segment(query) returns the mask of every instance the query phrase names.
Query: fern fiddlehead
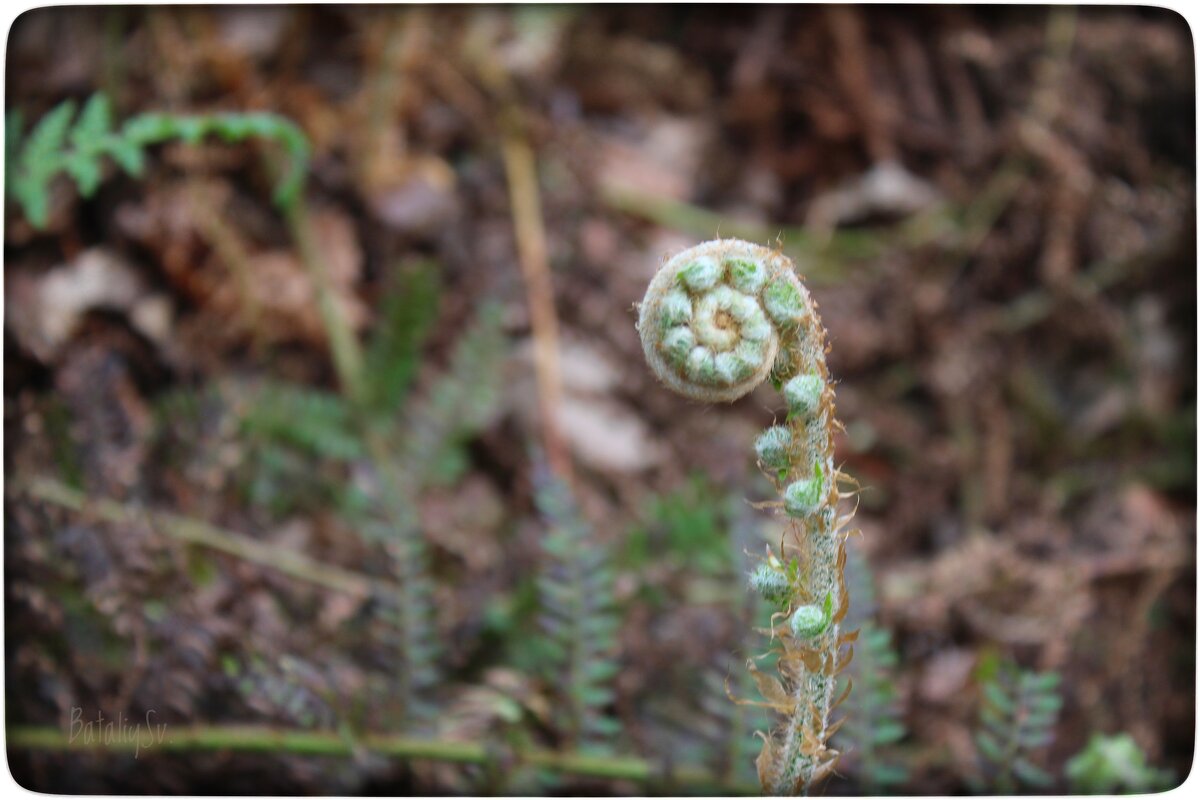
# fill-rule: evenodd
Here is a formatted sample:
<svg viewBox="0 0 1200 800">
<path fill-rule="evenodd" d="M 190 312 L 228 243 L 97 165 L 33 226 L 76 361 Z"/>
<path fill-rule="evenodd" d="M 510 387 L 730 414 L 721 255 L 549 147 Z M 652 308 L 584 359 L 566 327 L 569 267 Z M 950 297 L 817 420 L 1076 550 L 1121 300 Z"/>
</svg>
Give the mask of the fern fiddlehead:
<svg viewBox="0 0 1200 800">
<path fill-rule="evenodd" d="M 825 362 L 825 335 L 808 292 L 795 274 L 792 262 L 780 252 L 736 239 L 705 242 L 669 258 L 652 280 L 639 310 L 638 327 L 647 361 L 660 381 L 688 398 L 710 402 L 733 402 L 770 377 L 788 404 L 786 420 L 765 430 L 754 443 L 759 465 L 781 494 L 779 505 L 790 522 L 778 556 L 772 555 L 751 575 L 751 585 L 779 609 L 786 622 L 773 628 L 772 635 L 779 644 L 779 680 L 750 668 L 769 705 L 783 714 L 785 720 L 779 732 L 766 736 L 758 764 L 763 789 L 777 795 L 803 792 L 831 771 L 837 753 L 825 745 L 837 726 L 830 724 L 836 673 L 849 661 L 838 659 L 841 645 L 853 639 L 838 629 L 849 602 L 843 579 L 845 519 L 837 517 L 837 473 L 833 461 L 833 395 Z"/>
</svg>

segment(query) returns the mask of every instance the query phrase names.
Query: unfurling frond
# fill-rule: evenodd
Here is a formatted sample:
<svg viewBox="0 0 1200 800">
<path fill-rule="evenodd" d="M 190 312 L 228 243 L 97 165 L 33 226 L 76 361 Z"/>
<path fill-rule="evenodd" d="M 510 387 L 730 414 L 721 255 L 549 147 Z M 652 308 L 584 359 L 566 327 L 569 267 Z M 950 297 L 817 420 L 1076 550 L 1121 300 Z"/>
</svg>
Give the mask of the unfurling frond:
<svg viewBox="0 0 1200 800">
<path fill-rule="evenodd" d="M 825 363 L 825 333 L 808 292 L 795 273 L 795 265 L 779 251 L 732 239 L 699 244 L 668 259 L 652 280 L 640 307 L 637 325 L 646 359 L 654 374 L 669 388 L 689 398 L 710 402 L 733 402 L 769 379 L 782 393 L 786 406 L 786 422 L 768 428 L 755 440 L 754 453 L 763 472 L 774 483 L 782 501 L 772 504 L 788 517 L 788 533 L 778 552 L 751 572 L 750 587 L 776 608 L 785 625 L 772 624 L 771 637 L 779 649 L 779 680 L 754 671 L 753 676 L 768 705 L 785 717 L 780 731 L 766 736 L 758 764 L 764 790 L 777 795 L 807 790 L 833 770 L 837 753 L 825 745 L 836 725 L 829 720 L 838 667 L 849 664 L 850 652 L 841 657 L 841 623 L 848 610 L 848 592 L 842 579 L 845 518 L 838 518 L 838 472 L 833 461 L 833 393 Z"/>
</svg>

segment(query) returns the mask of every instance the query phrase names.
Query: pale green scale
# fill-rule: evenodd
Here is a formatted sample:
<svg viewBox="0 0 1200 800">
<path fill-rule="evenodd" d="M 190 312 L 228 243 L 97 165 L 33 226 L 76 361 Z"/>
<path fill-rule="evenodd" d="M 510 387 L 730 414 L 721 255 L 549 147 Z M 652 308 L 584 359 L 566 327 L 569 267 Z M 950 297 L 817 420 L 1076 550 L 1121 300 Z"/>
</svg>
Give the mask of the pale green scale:
<svg viewBox="0 0 1200 800">
<path fill-rule="evenodd" d="M 790 282 L 784 279 L 777 279 L 768 285 L 763 294 L 763 304 L 767 312 L 774 321 L 780 325 L 789 327 L 797 325 L 803 318 L 806 312 L 804 301 L 798 289 Z"/>
<path fill-rule="evenodd" d="M 693 309 L 691 300 L 685 292 L 679 289 L 674 289 L 664 295 L 658 310 L 658 320 L 663 329 L 672 328 L 679 325 L 686 324 L 692 317 Z"/>
<path fill-rule="evenodd" d="M 766 342 L 772 337 L 773 328 L 760 309 L 756 308 L 745 321 L 741 322 L 741 336 L 743 340 L 753 342 Z"/>
<path fill-rule="evenodd" d="M 705 385 L 715 385 L 717 381 L 714 356 L 711 350 L 703 346 L 695 346 L 688 356 L 686 368 L 688 377 L 693 380 Z"/>
<path fill-rule="evenodd" d="M 707 296 L 714 299 L 716 309 L 727 312 L 731 311 L 738 299 L 742 297 L 739 293 L 729 287 L 724 285 L 720 285 L 712 289 Z"/>
<path fill-rule="evenodd" d="M 738 356 L 735 351 L 717 353 L 714 363 L 717 376 L 723 385 L 731 385 L 743 380 L 753 373 L 753 368 Z"/>
<path fill-rule="evenodd" d="M 727 258 L 724 263 L 726 268 L 730 284 L 742 292 L 753 295 L 757 294 L 765 282 L 767 273 L 764 265 L 756 259 L 748 258 Z"/>
<path fill-rule="evenodd" d="M 784 492 L 785 509 L 789 516 L 800 518 L 806 517 L 813 513 L 820 505 L 823 495 L 824 484 L 819 471 L 811 477 L 796 481 L 787 486 Z"/>
<path fill-rule="evenodd" d="M 681 326 L 670 329 L 662 339 L 661 347 L 671 364 L 678 368 L 683 368 L 687 362 L 688 356 L 695 345 L 695 336 L 690 328 Z"/>
<path fill-rule="evenodd" d="M 735 352 L 740 359 L 756 370 L 762 365 L 766 356 L 767 348 L 767 343 L 764 341 L 753 341 L 744 339 L 738 346 Z"/>
<path fill-rule="evenodd" d="M 695 259 L 680 269 L 676 279 L 694 293 L 706 292 L 718 283 L 722 276 L 722 269 L 715 259 L 707 256 L 702 256 Z"/>
<path fill-rule="evenodd" d="M 780 606 L 786 606 L 792 591 L 790 583 L 786 575 L 767 564 L 759 564 L 750 577 L 750 586 L 764 597 L 768 601 Z"/>
<path fill-rule="evenodd" d="M 798 637 L 808 639 L 820 635 L 828 626 L 830 619 L 822 609 L 815 605 L 803 605 L 796 609 L 793 614 L 790 622 L 793 633 Z"/>
<path fill-rule="evenodd" d="M 755 451 L 758 458 L 765 467 L 774 470 L 784 469 L 790 466 L 792 445 L 793 441 L 791 432 L 787 427 L 778 425 L 768 428 L 759 435 L 755 442 Z"/>
<path fill-rule="evenodd" d="M 756 300 L 748 296 L 735 293 L 735 297 L 727 311 L 733 319 L 738 322 L 744 322 L 752 318 L 757 313 L 760 317 L 762 313 L 761 309 Z"/>
<path fill-rule="evenodd" d="M 782 390 L 790 413 L 807 419 L 812 417 L 819 408 L 821 399 L 824 389 L 824 382 L 818 374 L 808 373 L 795 376 L 785 383 Z"/>
</svg>

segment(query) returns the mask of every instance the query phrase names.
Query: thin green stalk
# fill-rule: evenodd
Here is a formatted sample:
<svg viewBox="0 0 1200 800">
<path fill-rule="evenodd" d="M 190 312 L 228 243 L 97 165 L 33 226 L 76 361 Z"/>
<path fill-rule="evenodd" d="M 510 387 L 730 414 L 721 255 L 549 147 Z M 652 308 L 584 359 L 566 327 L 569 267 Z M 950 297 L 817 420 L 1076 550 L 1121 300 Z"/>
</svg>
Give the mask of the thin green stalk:
<svg viewBox="0 0 1200 800">
<path fill-rule="evenodd" d="M 98 735 L 86 736 L 50 727 L 12 726 L 6 730 L 8 747 L 29 750 L 101 753 L 137 753 L 141 758 L 157 752 L 177 753 L 207 751 L 255 753 L 281 753 L 333 757 L 352 757 L 364 751 L 395 758 L 485 765 L 492 762 L 497 755 L 485 744 L 389 735 L 367 734 L 356 737 L 333 731 L 293 731 L 251 726 L 164 726 L 159 738 L 156 725 L 140 729 L 141 739 L 130 730 L 127 736 L 111 736 L 107 742 Z M 755 794 L 755 787 L 728 784 L 704 767 L 682 766 L 669 769 L 640 758 L 595 756 L 536 749 L 519 749 L 512 753 L 518 763 L 584 778 L 633 781 L 712 790 L 742 795 Z"/>
<path fill-rule="evenodd" d="M 301 260 L 313 283 L 322 320 L 328 337 L 333 363 L 343 390 L 357 409 L 365 400 L 363 369 L 364 358 L 361 345 L 337 303 L 325 263 L 315 240 L 306 203 L 301 194 L 283 210 Z"/>
</svg>

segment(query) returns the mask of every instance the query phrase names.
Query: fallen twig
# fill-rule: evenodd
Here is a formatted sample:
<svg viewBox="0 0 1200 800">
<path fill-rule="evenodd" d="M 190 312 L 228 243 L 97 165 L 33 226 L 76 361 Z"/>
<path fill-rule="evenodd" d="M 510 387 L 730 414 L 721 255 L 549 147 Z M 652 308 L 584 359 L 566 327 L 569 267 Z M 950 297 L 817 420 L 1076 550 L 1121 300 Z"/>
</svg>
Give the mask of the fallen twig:
<svg viewBox="0 0 1200 800">
<path fill-rule="evenodd" d="M 115 524 L 147 523 L 155 530 L 177 540 L 210 548 L 258 565 L 270 568 L 297 579 L 329 589 L 364 598 L 395 593 L 397 589 L 393 585 L 347 569 L 319 562 L 299 552 L 263 543 L 186 516 L 129 506 L 109 499 L 94 499 L 53 479 L 38 477 L 17 482 L 14 488 L 34 498 Z"/>
</svg>

